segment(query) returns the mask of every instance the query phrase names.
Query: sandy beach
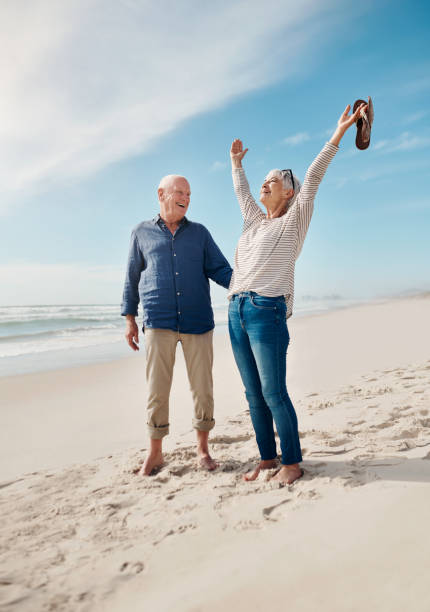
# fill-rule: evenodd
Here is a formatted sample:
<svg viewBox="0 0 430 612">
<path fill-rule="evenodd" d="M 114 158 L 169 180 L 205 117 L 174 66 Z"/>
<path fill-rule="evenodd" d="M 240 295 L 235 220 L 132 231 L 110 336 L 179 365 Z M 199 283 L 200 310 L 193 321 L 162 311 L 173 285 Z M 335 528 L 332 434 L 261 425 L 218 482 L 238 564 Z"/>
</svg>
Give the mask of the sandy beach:
<svg viewBox="0 0 430 612">
<path fill-rule="evenodd" d="M 428 574 L 430 483 L 430 295 L 425 295 L 370 304 L 289 320 L 288 385 L 297 412 L 304 457 L 305 476 L 290 487 L 280 487 L 269 479 L 273 472 L 261 474 L 257 482 L 245 483 L 242 476 L 259 458 L 241 383 L 226 334 L 215 335 L 215 377 L 216 423 L 210 446 L 220 466 L 212 475 L 197 469 L 191 418 L 191 399 L 182 356 L 179 348 L 171 400 L 171 433 L 166 442 L 166 465 L 154 476 L 144 479 L 136 475 L 148 443 L 145 427 L 144 352 L 114 362 L 0 378 L 0 493 L 1 515 L 0 608 L 13 611 L 199 611 L 288 609 L 293 612 L 375 610 L 429 612 Z"/>
</svg>

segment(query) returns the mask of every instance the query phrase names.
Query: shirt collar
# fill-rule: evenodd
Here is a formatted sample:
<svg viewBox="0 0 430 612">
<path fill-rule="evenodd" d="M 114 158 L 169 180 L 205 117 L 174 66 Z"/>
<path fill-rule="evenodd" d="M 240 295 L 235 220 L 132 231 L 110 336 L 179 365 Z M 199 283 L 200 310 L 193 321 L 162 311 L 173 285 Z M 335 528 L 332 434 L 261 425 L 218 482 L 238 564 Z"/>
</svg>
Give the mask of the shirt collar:
<svg viewBox="0 0 430 612">
<path fill-rule="evenodd" d="M 157 214 L 152 221 L 154 225 L 157 224 L 161 227 L 162 225 L 166 225 L 165 224 L 163 220 L 160 215 L 161 214 Z M 184 216 L 184 217 L 181 221 L 178 227 L 178 229 L 184 225 L 189 223 L 188 219 Z"/>
</svg>

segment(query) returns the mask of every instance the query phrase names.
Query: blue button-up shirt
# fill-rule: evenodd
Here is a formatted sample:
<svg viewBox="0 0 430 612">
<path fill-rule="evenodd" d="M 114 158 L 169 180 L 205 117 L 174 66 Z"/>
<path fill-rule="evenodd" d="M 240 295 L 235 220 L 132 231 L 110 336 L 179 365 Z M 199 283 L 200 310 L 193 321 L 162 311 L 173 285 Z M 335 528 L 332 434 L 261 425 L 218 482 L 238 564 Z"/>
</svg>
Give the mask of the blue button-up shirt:
<svg viewBox="0 0 430 612">
<path fill-rule="evenodd" d="M 201 224 L 189 221 L 184 217 L 175 233 L 171 233 L 159 215 L 154 220 L 141 222 L 132 232 L 121 314 L 137 315 L 139 300 L 143 307 L 143 327 L 169 329 L 186 333 L 202 334 L 214 328 L 214 323 L 208 278 L 228 289 L 232 273 L 232 269 L 206 228 Z"/>
</svg>

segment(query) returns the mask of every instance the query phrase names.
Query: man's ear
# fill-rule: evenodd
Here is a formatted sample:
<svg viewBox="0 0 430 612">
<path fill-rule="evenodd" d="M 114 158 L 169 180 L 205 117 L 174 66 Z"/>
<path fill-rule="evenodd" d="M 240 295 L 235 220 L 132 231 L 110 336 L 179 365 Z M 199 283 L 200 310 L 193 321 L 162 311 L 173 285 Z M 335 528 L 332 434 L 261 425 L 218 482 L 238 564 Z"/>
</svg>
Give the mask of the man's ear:
<svg viewBox="0 0 430 612">
<path fill-rule="evenodd" d="M 161 200 L 164 192 L 163 188 L 158 188 L 158 199 Z"/>
</svg>

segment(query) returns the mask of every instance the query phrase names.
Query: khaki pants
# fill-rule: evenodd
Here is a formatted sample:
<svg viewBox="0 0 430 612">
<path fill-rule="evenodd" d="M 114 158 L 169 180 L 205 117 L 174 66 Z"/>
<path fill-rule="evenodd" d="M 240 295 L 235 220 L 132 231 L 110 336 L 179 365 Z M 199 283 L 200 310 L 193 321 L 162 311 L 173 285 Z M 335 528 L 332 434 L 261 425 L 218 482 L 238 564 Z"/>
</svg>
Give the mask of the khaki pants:
<svg viewBox="0 0 430 612">
<path fill-rule="evenodd" d="M 146 376 L 148 387 L 148 403 L 147 401 L 149 435 L 151 439 L 160 439 L 169 433 L 169 397 L 171 388 L 177 343 L 182 344 L 194 405 L 193 427 L 198 430 L 209 431 L 214 427 L 213 410 L 214 412 L 212 369 L 213 361 L 213 330 L 203 334 L 184 334 L 170 330 L 145 328 Z"/>
</svg>

